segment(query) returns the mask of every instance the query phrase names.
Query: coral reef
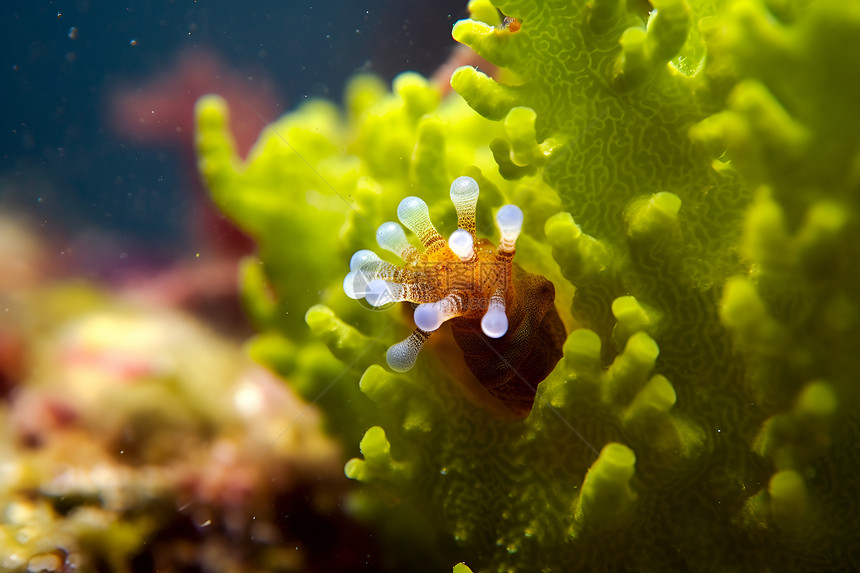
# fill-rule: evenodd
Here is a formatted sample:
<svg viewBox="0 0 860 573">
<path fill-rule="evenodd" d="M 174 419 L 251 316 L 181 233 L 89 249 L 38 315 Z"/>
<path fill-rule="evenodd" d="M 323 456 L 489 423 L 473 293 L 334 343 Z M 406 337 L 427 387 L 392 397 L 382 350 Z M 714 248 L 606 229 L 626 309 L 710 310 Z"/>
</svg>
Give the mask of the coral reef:
<svg viewBox="0 0 860 573">
<path fill-rule="evenodd" d="M 0 406 L 0 570 L 10 573 L 80 571 L 227 571 L 250 570 L 292 571 L 319 570 L 362 571 L 372 559 L 366 532 L 338 508 L 349 482 L 341 475 L 341 446 L 320 431 L 320 416 L 266 370 L 250 362 L 235 342 L 223 339 L 197 321 L 175 310 L 121 301 L 79 283 L 48 288 L 31 286 L 28 290 L 0 288 L 0 302 L 6 313 L 0 333 L 0 371 L 6 384 Z"/>
<path fill-rule="evenodd" d="M 218 205 L 259 244 L 259 258 L 246 262 L 242 277 L 246 304 L 261 333 L 250 345 L 254 357 L 289 379 L 303 396 L 324 409 L 329 430 L 362 454 L 347 462 L 345 474 L 367 485 L 355 494 L 351 511 L 376 523 L 394 562 L 413 570 L 502 571 L 840 571 L 860 568 L 857 516 L 858 425 L 860 321 L 858 198 L 860 191 L 860 61 L 860 4 L 833 0 L 639 1 L 548 2 L 472 0 L 470 18 L 454 25 L 453 37 L 499 68 L 493 78 L 470 66 L 455 70 L 450 83 L 459 96 L 444 98 L 424 79 L 407 72 L 396 78 L 390 93 L 373 77 L 356 77 L 349 86 L 343 114 L 330 103 L 310 101 L 270 126 L 243 163 L 231 145 L 224 102 L 212 96 L 197 103 L 199 164 Z M 411 313 L 361 307 L 339 291 L 351 252 L 372 247 L 376 229 L 406 196 L 421 196 L 445 234 L 457 228 L 457 217 L 446 197 L 450 180 L 468 175 L 481 186 L 478 221 L 491 221 L 495 210 L 508 201 L 523 206 L 526 220 L 516 246 L 521 267 L 554 283 L 557 309 L 568 331 L 563 358 L 538 388 L 531 414 L 519 420 L 492 406 L 449 336 L 434 335 L 407 374 L 386 370 L 384 350 L 412 329 Z M 477 234 L 496 240 L 488 225 Z"/>
</svg>

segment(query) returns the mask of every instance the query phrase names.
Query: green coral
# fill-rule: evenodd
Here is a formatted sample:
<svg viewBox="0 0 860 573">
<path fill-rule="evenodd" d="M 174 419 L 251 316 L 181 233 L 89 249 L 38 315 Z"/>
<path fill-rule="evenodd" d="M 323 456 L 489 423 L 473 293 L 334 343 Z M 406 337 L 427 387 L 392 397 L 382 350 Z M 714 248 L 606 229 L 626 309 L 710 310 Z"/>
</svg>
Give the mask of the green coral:
<svg viewBox="0 0 860 573">
<path fill-rule="evenodd" d="M 445 98 L 415 74 L 400 75 L 389 94 L 374 78 L 358 77 L 349 86 L 344 116 L 328 104 L 312 102 L 281 119 L 263 136 L 245 165 L 230 153 L 223 104 L 208 98 L 199 103 L 200 163 L 218 204 L 259 241 L 261 266 L 246 273 L 246 293 L 263 333 L 251 349 L 328 412 L 330 426 L 362 455 L 346 463 L 346 474 L 368 485 L 355 496 L 355 511 L 377 521 L 392 547 L 421 547 L 410 569 L 445 570 L 461 559 L 476 571 L 668 570 L 673 571 L 840 571 L 859 567 L 856 529 L 858 406 L 860 292 L 858 206 L 860 194 L 860 3 L 831 0 L 592 2 L 500 0 L 494 4 L 522 28 L 504 27 L 489 0 L 471 1 L 472 19 L 456 23 L 453 36 L 502 69 L 495 79 L 469 66 L 456 70 L 450 81 L 459 96 Z M 462 174 L 480 183 L 479 232 L 503 200 L 525 206 L 526 228 L 518 244 L 517 263 L 554 281 L 557 305 L 570 331 L 563 359 L 538 390 L 533 412 L 520 422 L 483 407 L 457 348 L 444 338 L 431 345 L 408 374 L 395 374 L 382 367 L 384 346 L 403 338 L 411 322 L 396 308 L 375 314 L 346 299 L 338 288 L 352 250 L 373 247 L 373 232 L 408 194 L 424 197 L 444 233 L 457 221 L 446 196 L 447 183 Z M 305 314 L 316 341 L 282 312 L 321 300 Z"/>
</svg>

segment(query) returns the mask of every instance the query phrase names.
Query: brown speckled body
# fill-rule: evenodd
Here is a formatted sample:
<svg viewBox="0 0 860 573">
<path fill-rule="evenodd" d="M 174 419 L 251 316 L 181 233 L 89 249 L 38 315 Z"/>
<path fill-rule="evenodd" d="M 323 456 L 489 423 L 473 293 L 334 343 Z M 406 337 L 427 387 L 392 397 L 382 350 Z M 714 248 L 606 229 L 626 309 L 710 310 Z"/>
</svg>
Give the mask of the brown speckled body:
<svg viewBox="0 0 860 573">
<path fill-rule="evenodd" d="M 527 415 L 531 409 L 538 384 L 548 376 L 562 356 L 562 350 L 566 335 L 565 328 L 554 305 L 555 289 L 552 283 L 542 276 L 531 274 L 514 265 L 512 287 L 506 295 L 509 323 L 508 333 L 497 339 L 490 338 L 481 333 L 480 318 L 458 317 L 450 321 L 454 339 L 462 350 L 468 367 L 489 393 L 501 401 L 518 415 Z"/>
</svg>

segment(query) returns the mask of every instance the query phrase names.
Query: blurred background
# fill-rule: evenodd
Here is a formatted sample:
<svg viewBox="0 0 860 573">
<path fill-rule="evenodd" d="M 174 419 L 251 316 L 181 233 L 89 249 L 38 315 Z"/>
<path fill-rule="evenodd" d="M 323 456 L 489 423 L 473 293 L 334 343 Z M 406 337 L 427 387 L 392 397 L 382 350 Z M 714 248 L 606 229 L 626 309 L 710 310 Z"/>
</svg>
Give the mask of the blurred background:
<svg viewBox="0 0 860 573">
<path fill-rule="evenodd" d="M 324 0 L 235 2 L 226 0 L 143 2 L 39 1 L 10 0 L 0 5 L 0 102 L 0 213 L 29 225 L 50 244 L 44 264 L 55 270 L 102 280 L 139 274 L 178 258 L 206 257 L 207 250 L 241 248 L 239 239 L 205 213 L 205 199 L 195 172 L 192 150 L 192 107 L 199 94 L 214 91 L 228 97 L 240 146 L 246 152 L 264 125 L 309 97 L 321 96 L 339 101 L 345 80 L 358 71 L 371 71 L 389 79 L 402 70 L 416 70 L 428 76 L 451 52 L 450 26 L 465 15 L 464 0 L 431 2 L 383 0 L 347 1 Z"/>
<path fill-rule="evenodd" d="M 252 332 L 239 306 L 237 262 L 255 247 L 213 209 L 198 176 L 193 146 L 193 108 L 200 95 L 217 92 L 230 104 L 232 129 L 240 152 L 246 154 L 265 125 L 312 97 L 340 100 L 346 79 L 358 72 L 372 72 L 388 80 L 405 69 L 429 75 L 452 53 L 451 26 L 465 14 L 465 1 L 272 1 L 182 0 L 114 2 L 8 0 L 0 3 L 0 460 L 0 571 L 374 571 L 383 568 L 376 558 L 374 532 L 354 521 L 346 495 L 353 485 L 342 473 L 347 454 L 324 430 L 320 416 L 279 379 L 249 359 L 242 345 Z"/>
</svg>

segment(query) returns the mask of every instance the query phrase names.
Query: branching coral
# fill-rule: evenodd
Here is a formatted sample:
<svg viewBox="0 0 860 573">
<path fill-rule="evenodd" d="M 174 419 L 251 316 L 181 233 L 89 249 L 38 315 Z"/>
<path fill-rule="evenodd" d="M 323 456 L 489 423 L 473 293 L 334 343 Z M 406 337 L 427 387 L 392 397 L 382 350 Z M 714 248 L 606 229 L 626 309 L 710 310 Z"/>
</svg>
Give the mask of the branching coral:
<svg viewBox="0 0 860 573">
<path fill-rule="evenodd" d="M 389 533 L 434 555 L 409 566 L 439 569 L 462 557 L 474 570 L 813 571 L 857 569 L 856 498 L 860 324 L 857 215 L 860 192 L 860 52 L 860 7 L 857 3 L 747 0 L 728 2 L 682 0 L 563 2 L 498 1 L 494 5 L 518 24 L 505 26 L 489 0 L 471 1 L 472 19 L 456 23 L 453 36 L 502 69 L 494 79 L 470 67 L 456 70 L 450 83 L 463 99 L 444 99 L 414 74 L 399 76 L 390 95 L 367 77 L 352 81 L 343 120 L 322 104 L 308 104 L 276 123 L 241 169 L 227 152 L 223 109 L 211 98 L 199 104 L 201 164 L 219 204 L 260 241 L 262 265 L 246 272 L 248 299 L 266 333 L 256 343 L 256 355 L 296 381 L 308 399 L 338 395 L 322 404 L 349 443 L 359 442 L 362 456 L 347 463 L 346 474 L 369 485 L 356 499 L 356 510 L 391 526 Z M 465 174 L 477 179 L 491 209 L 508 200 L 524 206 L 526 226 L 517 246 L 521 265 L 552 280 L 558 292 L 556 306 L 569 331 L 562 360 L 540 387 L 530 416 L 519 422 L 489 408 L 450 341 L 433 339 L 408 375 L 385 370 L 383 349 L 408 330 L 395 310 L 371 314 L 332 288 L 351 251 L 371 246 L 375 229 L 406 195 L 422 195 L 437 219 L 454 227 L 455 215 L 444 199 L 448 181 Z M 308 299 L 309 279 L 328 305 L 311 307 L 304 318 L 342 366 L 321 354 L 294 326 L 282 326 L 280 305 Z M 296 354 L 295 343 L 320 357 L 316 368 L 279 358 Z M 313 259 L 302 281 L 289 276 L 306 259 Z M 331 211 L 340 211 L 341 235 L 333 240 Z"/>
</svg>

